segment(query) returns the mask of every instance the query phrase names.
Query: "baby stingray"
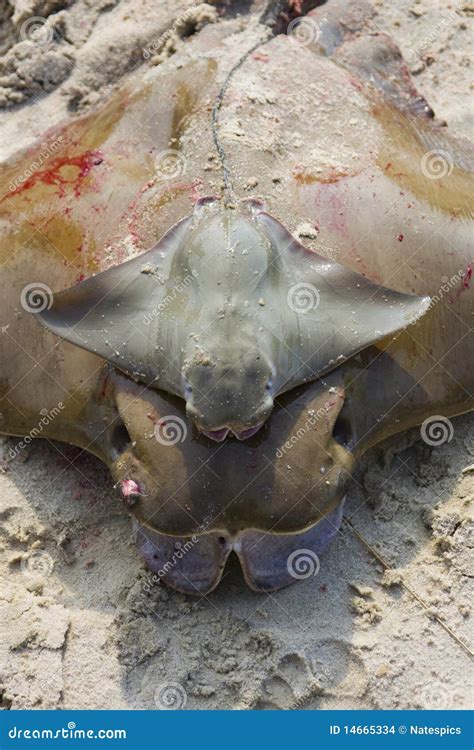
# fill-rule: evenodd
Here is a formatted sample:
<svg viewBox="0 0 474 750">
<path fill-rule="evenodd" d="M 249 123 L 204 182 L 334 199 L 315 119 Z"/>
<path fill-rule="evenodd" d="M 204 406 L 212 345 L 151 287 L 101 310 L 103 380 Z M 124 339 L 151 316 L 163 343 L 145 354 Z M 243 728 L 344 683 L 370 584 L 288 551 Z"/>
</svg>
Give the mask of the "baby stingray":
<svg viewBox="0 0 474 750">
<path fill-rule="evenodd" d="M 101 273 L 55 296 L 53 305 L 37 315 L 44 325 L 61 337 L 104 358 L 139 382 L 184 398 L 188 416 L 203 434 L 220 443 L 231 434 L 242 441 L 253 436 L 270 415 L 275 397 L 303 383 L 314 381 L 365 347 L 397 331 L 418 318 L 428 308 L 429 298 L 398 293 L 383 287 L 305 248 L 257 201 L 243 201 L 236 207 L 227 207 L 217 199 L 207 198 L 199 200 L 193 215 L 181 220 L 147 253 Z"/>
</svg>

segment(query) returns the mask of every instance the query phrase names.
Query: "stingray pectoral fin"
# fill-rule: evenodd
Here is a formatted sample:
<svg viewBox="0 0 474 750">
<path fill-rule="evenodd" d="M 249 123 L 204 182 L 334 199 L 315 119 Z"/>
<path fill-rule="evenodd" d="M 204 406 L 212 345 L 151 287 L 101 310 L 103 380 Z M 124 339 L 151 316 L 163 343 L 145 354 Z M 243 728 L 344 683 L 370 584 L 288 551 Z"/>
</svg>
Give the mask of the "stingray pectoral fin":
<svg viewBox="0 0 474 750">
<path fill-rule="evenodd" d="M 400 293 L 381 286 L 356 273 L 309 250 L 295 240 L 282 224 L 266 213 L 260 213 L 258 218 L 279 260 L 281 271 L 279 277 L 280 295 L 284 295 L 280 302 L 280 310 L 284 312 L 286 331 L 293 330 L 292 351 L 297 353 L 300 364 L 295 372 L 289 373 L 280 392 L 332 369 L 346 359 L 368 346 L 407 327 L 424 314 L 430 306 L 430 298 Z"/>
<path fill-rule="evenodd" d="M 128 373 L 148 381 L 156 378 L 170 368 L 170 359 L 161 362 L 160 351 L 156 337 L 156 321 L 165 303 L 170 275 L 170 267 L 174 254 L 185 240 L 192 217 L 188 217 L 177 224 L 149 251 L 133 259 L 94 276 L 69 289 L 55 294 L 52 306 L 36 315 L 42 324 L 61 338 L 102 357 Z"/>
</svg>

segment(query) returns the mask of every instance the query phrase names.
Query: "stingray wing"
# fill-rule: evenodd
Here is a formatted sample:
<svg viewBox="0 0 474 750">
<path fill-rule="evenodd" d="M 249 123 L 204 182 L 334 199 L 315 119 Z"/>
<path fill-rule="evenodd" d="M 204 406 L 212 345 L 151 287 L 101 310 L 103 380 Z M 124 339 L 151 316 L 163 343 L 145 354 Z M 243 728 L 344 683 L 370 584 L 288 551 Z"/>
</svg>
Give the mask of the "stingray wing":
<svg viewBox="0 0 474 750">
<path fill-rule="evenodd" d="M 162 312 L 177 300 L 182 279 L 170 276 L 172 260 L 187 235 L 192 218 L 188 216 L 167 232 L 154 248 L 131 260 L 96 275 L 69 289 L 55 294 L 52 306 L 37 315 L 41 323 L 61 338 L 102 357 L 137 379 L 149 383 L 153 381 L 170 392 L 181 394 L 181 373 L 179 365 L 180 331 L 179 316 L 166 316 L 167 321 L 175 319 L 175 326 L 166 326 L 166 353 L 162 345 L 163 333 L 159 334 Z"/>
<path fill-rule="evenodd" d="M 278 384 L 278 391 L 283 392 L 300 383 L 311 380 L 335 367 L 364 348 L 398 332 L 414 322 L 425 313 L 430 304 L 430 298 L 404 294 L 383 287 L 358 274 L 307 249 L 293 238 L 282 224 L 268 214 L 261 212 L 258 218 L 272 244 L 281 269 L 277 293 L 279 300 L 280 323 L 271 332 L 278 337 L 280 329 L 286 331 L 285 342 L 291 342 L 293 368 L 287 368 L 287 377 Z M 279 369 L 284 377 L 284 368 Z"/>
</svg>

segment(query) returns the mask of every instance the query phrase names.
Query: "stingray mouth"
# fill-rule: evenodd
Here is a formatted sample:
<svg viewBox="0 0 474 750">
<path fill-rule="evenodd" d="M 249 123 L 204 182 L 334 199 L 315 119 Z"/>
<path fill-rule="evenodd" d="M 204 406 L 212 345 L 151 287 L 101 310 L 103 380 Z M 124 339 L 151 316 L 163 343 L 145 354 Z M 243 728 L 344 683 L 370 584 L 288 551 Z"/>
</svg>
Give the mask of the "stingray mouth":
<svg viewBox="0 0 474 750">
<path fill-rule="evenodd" d="M 236 438 L 241 441 L 247 440 L 253 436 L 259 431 L 263 424 L 263 421 L 253 427 L 243 430 L 239 430 L 234 427 L 226 426 L 222 428 L 214 430 L 207 430 L 198 426 L 201 433 L 210 439 L 216 442 L 222 442 L 231 434 Z"/>
</svg>

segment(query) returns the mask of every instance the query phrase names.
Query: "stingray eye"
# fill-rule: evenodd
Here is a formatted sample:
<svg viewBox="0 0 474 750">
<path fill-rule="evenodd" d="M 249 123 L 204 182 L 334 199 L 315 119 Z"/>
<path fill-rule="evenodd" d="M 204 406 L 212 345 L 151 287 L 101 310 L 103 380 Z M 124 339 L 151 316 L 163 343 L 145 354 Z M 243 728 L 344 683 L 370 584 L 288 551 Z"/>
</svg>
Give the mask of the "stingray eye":
<svg viewBox="0 0 474 750">
<path fill-rule="evenodd" d="M 265 389 L 267 393 L 271 393 L 273 390 L 273 379 L 271 376 L 266 383 Z"/>
<path fill-rule="evenodd" d="M 192 394 L 193 390 L 190 384 L 186 379 L 184 382 L 184 395 L 185 399 L 188 399 Z"/>
</svg>

